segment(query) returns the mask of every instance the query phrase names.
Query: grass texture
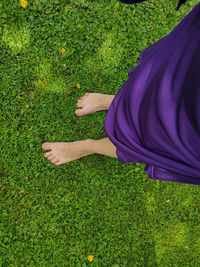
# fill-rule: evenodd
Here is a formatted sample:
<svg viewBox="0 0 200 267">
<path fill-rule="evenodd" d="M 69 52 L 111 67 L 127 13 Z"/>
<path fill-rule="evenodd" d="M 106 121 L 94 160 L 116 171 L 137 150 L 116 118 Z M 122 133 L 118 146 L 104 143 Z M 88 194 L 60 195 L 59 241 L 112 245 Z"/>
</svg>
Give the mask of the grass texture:
<svg viewBox="0 0 200 267">
<path fill-rule="evenodd" d="M 1 0 L 0 7 L 0 136 L 0 267 L 17 266 L 67 266 L 71 267 L 100 266 L 113 267 L 154 266 L 199 266 L 200 258 L 200 186 L 160 181 L 150 179 L 144 171 L 145 164 L 126 164 L 115 158 L 94 154 L 57 167 L 44 157 L 44 152 L 41 147 L 43 142 L 68 142 L 90 138 L 99 139 L 106 137 L 104 130 L 106 110 L 81 117 L 75 116 L 76 102 L 86 91 L 110 94 L 116 94 L 128 78 L 128 71 L 137 64 L 141 51 L 154 43 L 169 33 L 199 1 L 190 0 L 180 8 L 179 12 L 174 11 L 178 0 L 153 0 L 134 5 L 126 5 L 116 0 L 36 0 L 28 1 L 25 7 L 21 7 L 21 1 Z"/>
</svg>

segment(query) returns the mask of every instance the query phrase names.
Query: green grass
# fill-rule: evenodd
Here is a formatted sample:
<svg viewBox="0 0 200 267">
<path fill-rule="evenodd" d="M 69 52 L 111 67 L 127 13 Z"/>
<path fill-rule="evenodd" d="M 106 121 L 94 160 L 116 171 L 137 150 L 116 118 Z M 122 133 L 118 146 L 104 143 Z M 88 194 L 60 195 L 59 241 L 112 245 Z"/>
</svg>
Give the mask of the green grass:
<svg viewBox="0 0 200 267">
<path fill-rule="evenodd" d="M 86 91 L 110 94 L 116 94 L 128 78 L 128 71 L 137 64 L 141 51 L 169 33 L 199 1 L 189 0 L 178 12 L 174 10 L 178 0 L 161 1 L 154 0 L 136 5 L 125 5 L 115 0 L 101 0 L 97 1 L 87 0 L 38 0 L 28 1 L 27 8 L 21 8 L 20 1 L 0 0 L 0 122 L 1 126 L 0 143 L 0 266 L 67 266 L 71 267 L 98 266 L 118 267 L 131 266 L 199 266 L 200 238 L 200 186 L 152 180 L 145 173 L 143 164 L 125 164 L 116 159 L 97 154 L 88 156 L 57 167 L 44 158 L 44 152 L 41 148 L 42 142 L 68 142 L 90 138 L 99 139 L 106 137 L 104 130 L 104 122 L 106 111 L 99 112 L 81 117 L 75 116 L 76 102 Z M 92 263 L 87 259 L 88 255 L 94 255 Z M 62 48 L 66 48 L 66 54 L 61 53 Z"/>
</svg>

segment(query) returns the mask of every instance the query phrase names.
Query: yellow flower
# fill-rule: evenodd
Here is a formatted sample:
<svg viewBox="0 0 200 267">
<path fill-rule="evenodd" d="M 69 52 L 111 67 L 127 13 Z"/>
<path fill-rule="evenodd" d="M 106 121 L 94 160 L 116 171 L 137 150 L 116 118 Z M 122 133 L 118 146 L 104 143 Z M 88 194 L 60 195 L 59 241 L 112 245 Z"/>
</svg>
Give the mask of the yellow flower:
<svg viewBox="0 0 200 267">
<path fill-rule="evenodd" d="M 90 255 L 89 254 L 88 259 L 90 262 L 93 261 L 94 256 L 92 255 Z"/>
<path fill-rule="evenodd" d="M 63 55 L 66 51 L 65 48 L 62 48 L 61 51 Z"/>
<path fill-rule="evenodd" d="M 77 88 L 80 88 L 80 84 L 77 84 Z"/>
<path fill-rule="evenodd" d="M 24 9 L 26 7 L 28 3 L 27 2 L 26 0 L 21 0 L 21 5 Z"/>
</svg>

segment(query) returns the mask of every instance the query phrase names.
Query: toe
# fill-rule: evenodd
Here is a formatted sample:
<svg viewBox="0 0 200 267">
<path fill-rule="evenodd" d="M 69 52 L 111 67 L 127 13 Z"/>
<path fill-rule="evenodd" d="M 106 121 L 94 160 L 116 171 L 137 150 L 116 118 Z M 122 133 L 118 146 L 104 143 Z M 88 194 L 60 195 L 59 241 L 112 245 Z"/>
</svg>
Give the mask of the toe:
<svg viewBox="0 0 200 267">
<path fill-rule="evenodd" d="M 60 162 L 62 161 L 59 161 L 54 164 L 57 166 L 58 166 L 64 163 Z"/>
<path fill-rule="evenodd" d="M 83 103 L 80 101 L 78 101 L 77 104 L 78 107 L 82 107 Z"/>
<path fill-rule="evenodd" d="M 59 161 L 59 160 L 55 158 L 50 161 L 53 163 L 55 163 Z"/>
<path fill-rule="evenodd" d="M 43 143 L 42 145 L 42 149 L 45 150 L 50 150 L 51 148 L 51 143 L 45 142 L 47 143 Z"/>
<path fill-rule="evenodd" d="M 75 112 L 76 115 L 78 116 L 82 116 L 83 114 L 83 113 L 82 109 L 77 109 Z"/>
<path fill-rule="evenodd" d="M 50 160 L 50 161 L 55 159 L 55 156 L 54 155 L 50 155 L 49 157 L 48 155 L 48 160 Z"/>
<path fill-rule="evenodd" d="M 52 156 L 52 153 L 50 152 L 48 152 L 44 154 L 44 157 L 47 158 Z"/>
</svg>

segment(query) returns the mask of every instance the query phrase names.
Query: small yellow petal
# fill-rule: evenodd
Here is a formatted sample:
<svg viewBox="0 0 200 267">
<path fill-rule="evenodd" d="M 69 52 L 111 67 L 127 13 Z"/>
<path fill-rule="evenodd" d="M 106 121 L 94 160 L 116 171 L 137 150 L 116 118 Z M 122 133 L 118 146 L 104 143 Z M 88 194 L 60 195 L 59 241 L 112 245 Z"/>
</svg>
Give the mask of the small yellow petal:
<svg viewBox="0 0 200 267">
<path fill-rule="evenodd" d="M 77 84 L 77 88 L 80 88 L 80 84 Z"/>
<path fill-rule="evenodd" d="M 29 3 L 25 0 L 21 0 L 21 5 L 24 9 L 27 5 Z"/>
<path fill-rule="evenodd" d="M 88 259 L 90 262 L 93 261 L 94 256 L 92 255 L 90 255 L 89 254 Z"/>
<path fill-rule="evenodd" d="M 63 55 L 66 51 L 65 48 L 62 48 L 61 51 Z"/>
</svg>

